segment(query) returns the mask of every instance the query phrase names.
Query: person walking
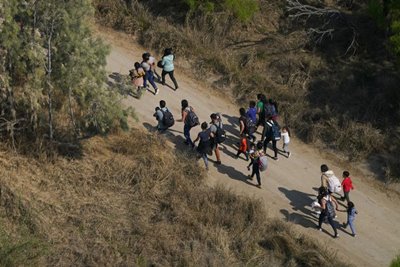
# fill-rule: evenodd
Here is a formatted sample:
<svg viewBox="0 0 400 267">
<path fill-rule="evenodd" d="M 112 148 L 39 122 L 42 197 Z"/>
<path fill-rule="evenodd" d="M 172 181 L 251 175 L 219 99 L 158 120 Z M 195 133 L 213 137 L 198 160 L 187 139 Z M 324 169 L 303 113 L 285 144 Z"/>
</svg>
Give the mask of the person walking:
<svg viewBox="0 0 400 267">
<path fill-rule="evenodd" d="M 256 125 L 257 119 L 257 110 L 255 101 L 250 101 L 249 103 L 249 107 L 246 112 L 246 116 L 249 117 Z"/>
<path fill-rule="evenodd" d="M 154 75 L 152 70 L 151 69 L 151 63 L 149 63 L 150 55 L 151 54 L 147 52 L 141 55 L 143 60 L 141 64 L 145 72 L 144 83 L 144 87 L 148 88 L 147 82 L 149 82 L 152 86 L 154 88 L 155 92 L 154 94 L 157 95 L 159 91 L 158 92 L 158 88 L 154 80 Z"/>
<path fill-rule="evenodd" d="M 348 171 L 344 171 L 342 176 L 343 178 L 343 180 L 341 184 L 343 189 L 344 195 L 341 199 L 342 201 L 346 200 L 348 204 L 350 202 L 350 198 L 349 195 L 350 191 L 354 189 L 351 178 L 350 179 L 350 174 Z"/>
<path fill-rule="evenodd" d="M 257 95 L 257 102 L 256 106 L 258 119 L 256 125 L 257 129 L 260 126 L 264 127 L 262 132 L 264 132 L 265 124 L 265 115 L 264 104 L 267 101 L 265 95 L 264 95 L 260 93 L 258 94 Z M 265 137 L 262 137 L 262 141 L 263 139 Z"/>
<path fill-rule="evenodd" d="M 220 165 L 221 164 L 221 160 L 219 148 L 219 145 L 216 138 L 218 129 L 223 127 L 222 122 L 220 115 L 216 113 L 212 113 L 210 116 L 211 121 L 210 124 L 210 130 L 212 134 L 212 138 L 213 137 L 211 141 L 212 150 L 215 152 L 216 158 L 217 159 L 216 164 Z"/>
<path fill-rule="evenodd" d="M 208 170 L 208 159 L 207 155 L 210 151 L 211 149 L 210 140 L 211 132 L 209 128 L 208 130 L 208 126 L 207 122 L 202 122 L 201 127 L 202 131 L 198 134 L 197 138 L 193 141 L 194 145 L 197 141 L 200 141 L 198 146 L 197 149 L 198 152 L 202 158 L 205 164 L 206 170 Z"/>
<path fill-rule="evenodd" d="M 247 162 L 249 159 L 248 151 L 249 145 L 248 146 L 249 141 L 246 135 L 247 134 L 242 133 L 241 135 L 241 139 L 240 143 L 236 156 L 236 158 L 239 158 L 240 154 L 244 154 Z"/>
<path fill-rule="evenodd" d="M 347 214 L 347 223 L 343 223 L 344 228 L 348 227 L 349 225 L 352 232 L 352 236 L 355 237 L 356 237 L 356 233 L 354 223 L 355 217 L 358 212 L 355 208 L 354 203 L 350 201 L 349 203 L 348 201 Z"/>
<path fill-rule="evenodd" d="M 184 123 L 184 130 L 183 128 L 185 140 L 185 144 L 190 145 L 193 149 L 194 145 L 190 136 L 190 130 L 197 125 L 198 125 L 198 119 L 193 108 L 191 107 L 186 99 L 185 99 L 181 101 L 181 108 L 182 118 L 180 121 Z"/>
<path fill-rule="evenodd" d="M 166 106 L 166 102 L 163 100 L 162 99 L 159 103 L 159 107 L 157 107 L 155 108 L 155 112 L 153 115 L 156 119 L 158 121 L 157 130 L 161 132 L 164 131 L 170 127 L 174 124 L 174 120 L 172 115 Z"/>
<path fill-rule="evenodd" d="M 276 138 L 279 133 L 279 140 L 280 136 L 279 131 L 279 126 L 276 121 L 274 121 L 271 116 L 267 121 L 266 121 L 264 130 L 263 135 L 265 137 L 264 142 L 263 150 L 265 155 L 269 142 L 272 142 L 272 148 L 274 152 L 274 156 L 273 159 L 278 161 L 278 157 L 277 140 Z"/>
<path fill-rule="evenodd" d="M 172 48 L 167 48 L 164 50 L 164 54 L 162 58 L 161 64 L 163 69 L 162 71 L 161 78 L 162 78 L 161 82 L 164 86 L 165 84 L 165 76 L 168 74 L 174 84 L 176 91 L 178 88 L 178 84 L 174 76 L 174 62 L 175 56 L 172 52 Z"/>
<path fill-rule="evenodd" d="M 133 69 L 129 71 L 129 75 L 131 78 L 133 84 L 136 88 L 136 92 L 139 92 L 144 85 L 144 80 L 145 72 L 140 63 L 139 62 L 135 62 L 134 65 L 134 69 Z"/>
<path fill-rule="evenodd" d="M 287 158 L 289 158 L 291 156 L 291 152 L 289 151 L 290 135 L 290 131 L 288 127 L 287 126 L 283 126 L 282 129 L 281 137 L 283 141 L 283 146 L 282 148 L 284 152 L 285 153 L 287 154 Z"/>
<path fill-rule="evenodd" d="M 256 146 L 256 150 L 250 155 L 250 157 L 252 161 L 252 171 L 251 175 L 248 175 L 248 179 L 253 180 L 254 175 L 256 176 L 258 184 L 257 187 L 261 188 L 260 166 L 260 157 L 264 155 L 262 149 L 263 149 L 263 145 L 262 142 L 258 142 Z"/>
<path fill-rule="evenodd" d="M 157 73 L 156 68 L 156 59 L 152 56 L 150 54 L 149 59 L 148 61 L 147 61 L 150 66 L 151 71 L 153 72 L 153 76 L 155 76 L 156 77 L 158 82 L 161 82 L 161 76 Z"/>
<path fill-rule="evenodd" d="M 240 108 L 239 111 L 240 116 L 239 119 L 239 125 L 240 129 L 239 136 L 242 136 L 242 134 L 247 134 L 249 138 L 250 138 L 253 140 L 253 144 L 255 142 L 256 138 L 254 134 L 255 132 L 255 122 L 253 122 L 248 114 L 247 114 L 245 109 L 244 108 Z"/>
<path fill-rule="evenodd" d="M 339 211 L 338 210 L 338 204 L 335 198 L 329 194 L 329 191 L 324 187 L 320 187 L 319 190 L 319 195 L 321 196 L 320 200 L 321 212 L 319 216 L 318 225 L 317 229 L 322 232 L 322 223 L 324 222 L 325 218 L 331 226 L 334 232 L 333 238 L 334 237 L 335 238 L 339 237 L 339 234 L 337 233 L 337 229 L 335 225 L 334 219 L 336 215 L 335 210 Z M 334 203 L 335 207 L 334 209 L 333 205 Z"/>
<path fill-rule="evenodd" d="M 323 187 L 327 189 L 329 184 L 329 178 L 333 175 L 334 175 L 333 171 L 329 170 L 329 168 L 326 164 L 322 164 L 320 167 L 321 173 L 321 187 Z"/>
</svg>

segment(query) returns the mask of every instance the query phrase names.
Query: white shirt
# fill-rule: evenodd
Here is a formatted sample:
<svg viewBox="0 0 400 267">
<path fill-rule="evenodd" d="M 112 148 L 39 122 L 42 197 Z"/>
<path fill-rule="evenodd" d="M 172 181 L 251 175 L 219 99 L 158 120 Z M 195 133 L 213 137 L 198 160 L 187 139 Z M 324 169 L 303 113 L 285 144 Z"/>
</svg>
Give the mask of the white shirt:
<svg viewBox="0 0 400 267">
<path fill-rule="evenodd" d="M 290 142 L 290 137 L 288 132 L 282 132 L 281 135 L 282 140 L 283 138 L 283 143 L 287 144 L 288 143 Z"/>
</svg>

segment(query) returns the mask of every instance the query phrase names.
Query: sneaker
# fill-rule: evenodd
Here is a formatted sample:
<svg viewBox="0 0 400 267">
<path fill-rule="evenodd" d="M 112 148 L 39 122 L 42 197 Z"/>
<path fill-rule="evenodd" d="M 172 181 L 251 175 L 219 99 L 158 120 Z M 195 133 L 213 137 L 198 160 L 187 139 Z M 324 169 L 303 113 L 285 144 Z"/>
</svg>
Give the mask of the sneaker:
<svg viewBox="0 0 400 267">
<path fill-rule="evenodd" d="M 332 237 L 335 238 L 339 238 L 339 234 L 336 234 Z"/>
<path fill-rule="evenodd" d="M 261 184 L 259 184 L 255 186 L 257 186 L 257 187 L 261 189 Z"/>
<path fill-rule="evenodd" d="M 356 237 L 356 234 L 352 234 L 353 237 Z"/>
<path fill-rule="evenodd" d="M 218 165 L 221 165 L 221 161 L 216 161 L 217 166 Z"/>
<path fill-rule="evenodd" d="M 288 156 L 286 157 L 290 158 L 291 154 L 291 152 L 287 152 Z"/>
<path fill-rule="evenodd" d="M 159 90 L 157 89 L 155 89 L 155 94 L 156 96 L 159 92 Z"/>
<path fill-rule="evenodd" d="M 247 167 L 248 171 L 250 171 L 250 167 L 248 165 Z"/>
<path fill-rule="evenodd" d="M 176 86 L 175 91 L 178 90 L 179 87 L 177 87 Z"/>
<path fill-rule="evenodd" d="M 278 161 L 278 157 L 274 157 L 272 158 L 276 161 Z"/>
<path fill-rule="evenodd" d="M 249 176 L 248 174 L 247 179 L 252 180 L 253 180 L 253 176 L 252 178 L 250 174 Z"/>
<path fill-rule="evenodd" d="M 322 228 L 318 227 L 317 226 L 317 230 L 322 232 Z"/>
<path fill-rule="evenodd" d="M 347 227 L 347 223 L 343 222 L 343 228 L 346 229 Z"/>
</svg>

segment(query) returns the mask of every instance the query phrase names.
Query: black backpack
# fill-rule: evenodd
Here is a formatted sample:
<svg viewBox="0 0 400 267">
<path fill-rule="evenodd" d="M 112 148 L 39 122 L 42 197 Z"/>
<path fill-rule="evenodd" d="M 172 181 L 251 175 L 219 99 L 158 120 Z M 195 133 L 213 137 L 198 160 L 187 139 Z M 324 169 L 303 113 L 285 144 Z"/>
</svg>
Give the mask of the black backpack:
<svg viewBox="0 0 400 267">
<path fill-rule="evenodd" d="M 246 129 L 246 133 L 250 135 L 254 133 L 256 129 L 256 125 L 254 121 L 248 116 L 246 116 L 246 122 L 245 120 L 246 126 L 245 124 Z"/>
<path fill-rule="evenodd" d="M 281 139 L 281 134 L 279 125 L 276 122 L 272 121 L 272 122 L 268 120 L 266 124 L 270 127 L 270 129 L 269 131 L 271 139 L 277 141 Z"/>
<path fill-rule="evenodd" d="M 199 125 L 199 120 L 197 116 L 192 110 L 191 108 L 187 115 L 187 119 L 186 119 L 188 123 L 191 126 L 189 127 L 194 127 L 198 125 Z"/>
<path fill-rule="evenodd" d="M 216 133 L 215 140 L 218 144 L 223 143 L 226 139 L 226 134 L 225 130 L 220 127 L 217 125 L 215 125 L 217 129 Z"/>
<path fill-rule="evenodd" d="M 168 127 L 168 128 L 173 126 L 175 121 L 174 120 L 172 113 L 167 109 L 168 110 L 164 111 L 161 109 L 162 114 L 163 112 L 163 117 L 162 122 L 164 126 Z"/>
<path fill-rule="evenodd" d="M 265 117 L 267 119 L 271 117 L 276 116 L 277 114 L 275 107 L 275 106 L 269 103 L 267 103 L 264 105 Z"/>
</svg>

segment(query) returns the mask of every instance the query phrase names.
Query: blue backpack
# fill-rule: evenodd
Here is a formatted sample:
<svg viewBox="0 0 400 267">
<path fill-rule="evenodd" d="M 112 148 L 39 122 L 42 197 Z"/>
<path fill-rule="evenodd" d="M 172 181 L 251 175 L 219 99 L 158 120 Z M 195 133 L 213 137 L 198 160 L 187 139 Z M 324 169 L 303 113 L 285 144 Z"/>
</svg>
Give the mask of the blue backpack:
<svg viewBox="0 0 400 267">
<path fill-rule="evenodd" d="M 273 140 L 277 141 L 281 139 L 281 134 L 279 125 L 275 122 L 267 121 L 267 124 L 270 128 L 270 136 L 272 139 Z"/>
</svg>

